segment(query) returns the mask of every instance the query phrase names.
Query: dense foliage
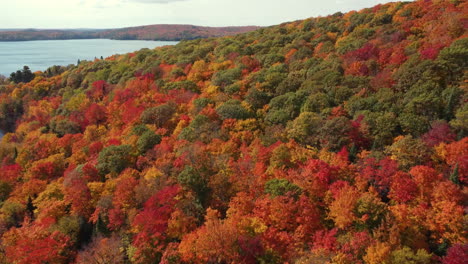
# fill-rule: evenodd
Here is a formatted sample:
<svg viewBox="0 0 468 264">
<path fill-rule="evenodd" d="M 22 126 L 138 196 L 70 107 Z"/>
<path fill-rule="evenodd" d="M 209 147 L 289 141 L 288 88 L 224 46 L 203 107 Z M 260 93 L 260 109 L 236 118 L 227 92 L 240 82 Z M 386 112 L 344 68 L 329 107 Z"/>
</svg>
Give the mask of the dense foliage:
<svg viewBox="0 0 468 264">
<path fill-rule="evenodd" d="M 228 36 L 251 31 L 260 28 L 255 26 L 225 27 L 205 27 L 190 25 L 163 24 L 159 25 L 152 25 L 114 29 L 65 29 L 61 30 L 43 29 L 8 30 L 0 31 L 0 41 L 20 41 L 43 40 L 87 39 L 103 38 L 107 39 L 128 40 L 147 40 L 170 41 L 188 40 L 202 38 Z"/>
<path fill-rule="evenodd" d="M 56 67 L 40 73 L 29 83 L 7 84 L 0 87 L 0 128 L 8 132 L 0 142 L 0 263 L 253 263 L 461 263 L 467 259 L 467 243 L 468 127 L 467 81 L 468 45 L 466 17 L 468 6 L 465 1 L 423 1 L 391 3 L 359 11 L 287 23 L 231 37 L 185 41 L 175 45 L 92 61 L 65 69 Z"/>
<path fill-rule="evenodd" d="M 26 83 L 31 81 L 33 80 L 35 76 L 34 75 L 31 71 L 28 66 L 24 66 L 22 70 L 17 70 L 16 72 L 12 72 L 9 79 L 15 83 L 19 83 L 22 82 Z"/>
</svg>

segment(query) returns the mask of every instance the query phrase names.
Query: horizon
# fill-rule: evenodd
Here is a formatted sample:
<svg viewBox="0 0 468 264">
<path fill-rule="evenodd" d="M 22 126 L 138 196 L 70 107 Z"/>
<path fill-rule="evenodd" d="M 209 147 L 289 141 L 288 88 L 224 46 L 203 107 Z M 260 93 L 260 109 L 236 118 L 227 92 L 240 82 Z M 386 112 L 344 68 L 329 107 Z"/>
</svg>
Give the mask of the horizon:
<svg viewBox="0 0 468 264">
<path fill-rule="evenodd" d="M 175 23 L 173 24 L 147 24 L 135 26 L 128 26 L 109 28 L 93 28 L 89 27 L 73 28 L 40 28 L 36 27 L 14 28 L 0 28 L 0 31 L 13 30 L 11 31 L 33 30 L 105 30 L 120 29 L 125 28 L 142 27 L 160 25 L 168 25 L 172 26 L 173 25 L 188 26 L 205 27 L 212 28 L 216 28 L 247 27 L 269 27 L 267 26 L 248 25 L 242 26 L 236 26 L 238 25 L 230 26 L 210 26 L 191 24 L 179 24 Z M 275 25 L 270 25 L 273 26 Z"/>
<path fill-rule="evenodd" d="M 34 0 L 16 0 L 18 1 L 4 3 L 4 10 L 10 10 L 0 18 L 2 29 L 14 30 L 23 29 L 67 30 L 74 29 L 111 29 L 155 25 L 193 25 L 207 27 L 222 27 L 255 26 L 265 27 L 312 17 L 326 16 L 338 12 L 347 12 L 353 10 L 359 10 L 377 5 L 396 1 L 382 0 L 336 0 L 325 4 L 315 0 L 293 0 L 286 9 L 282 0 L 258 0 L 254 2 L 249 0 L 239 0 L 235 2 L 224 0 L 107 0 L 100 1 L 86 0 L 70 0 L 65 3 L 60 0 L 44 0 L 39 2 Z"/>
</svg>

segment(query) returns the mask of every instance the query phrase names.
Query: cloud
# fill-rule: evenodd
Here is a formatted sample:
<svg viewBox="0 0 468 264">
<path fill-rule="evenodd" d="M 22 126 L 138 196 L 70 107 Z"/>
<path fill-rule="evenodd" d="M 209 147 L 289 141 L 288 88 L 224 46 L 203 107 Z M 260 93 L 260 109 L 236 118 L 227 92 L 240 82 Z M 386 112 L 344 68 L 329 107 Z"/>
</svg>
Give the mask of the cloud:
<svg viewBox="0 0 468 264">
<path fill-rule="evenodd" d="M 141 3 L 146 4 L 166 4 L 175 2 L 190 1 L 188 0 L 102 0 L 98 1 L 92 0 L 74 0 L 78 5 L 79 6 L 87 8 L 104 8 L 119 7 L 123 5 L 124 4 Z"/>
<path fill-rule="evenodd" d="M 102 8 L 117 7 L 121 5 L 123 1 L 119 0 L 102 0 L 98 1 L 90 0 L 76 0 L 77 4 L 79 7 L 90 8 Z"/>
<path fill-rule="evenodd" d="M 151 4 L 166 4 L 174 2 L 189 1 L 187 0 L 126 0 L 126 2 L 135 2 Z"/>
</svg>

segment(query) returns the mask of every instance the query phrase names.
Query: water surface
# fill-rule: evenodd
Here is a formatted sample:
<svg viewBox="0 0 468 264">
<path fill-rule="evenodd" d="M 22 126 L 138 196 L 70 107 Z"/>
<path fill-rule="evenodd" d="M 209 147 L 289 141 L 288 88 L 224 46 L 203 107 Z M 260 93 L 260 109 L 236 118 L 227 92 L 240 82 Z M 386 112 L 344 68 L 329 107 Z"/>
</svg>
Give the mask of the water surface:
<svg viewBox="0 0 468 264">
<path fill-rule="evenodd" d="M 135 51 L 144 48 L 154 48 L 159 46 L 172 45 L 178 43 L 173 41 L 150 41 L 128 40 L 89 39 L 88 39 L 86 40 L 56 40 L 36 41 L 0 42 L 0 74 L 9 77 L 10 73 L 23 68 L 24 65 L 28 65 L 33 72 L 39 70 L 44 71 L 49 67 L 55 65 L 63 65 L 76 64 L 78 60 L 93 60 L 94 58 L 107 57 L 116 54 L 122 54 Z"/>
</svg>

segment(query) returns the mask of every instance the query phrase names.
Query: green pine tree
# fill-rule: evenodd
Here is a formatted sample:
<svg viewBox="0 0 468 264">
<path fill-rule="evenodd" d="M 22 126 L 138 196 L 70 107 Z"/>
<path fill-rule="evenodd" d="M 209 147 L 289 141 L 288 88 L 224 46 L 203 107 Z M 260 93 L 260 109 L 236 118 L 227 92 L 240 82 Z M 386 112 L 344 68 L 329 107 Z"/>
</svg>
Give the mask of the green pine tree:
<svg viewBox="0 0 468 264">
<path fill-rule="evenodd" d="M 450 180 L 454 183 L 458 185 L 460 185 L 459 176 L 459 172 L 458 163 L 457 163 L 453 171 L 449 177 Z"/>
</svg>

